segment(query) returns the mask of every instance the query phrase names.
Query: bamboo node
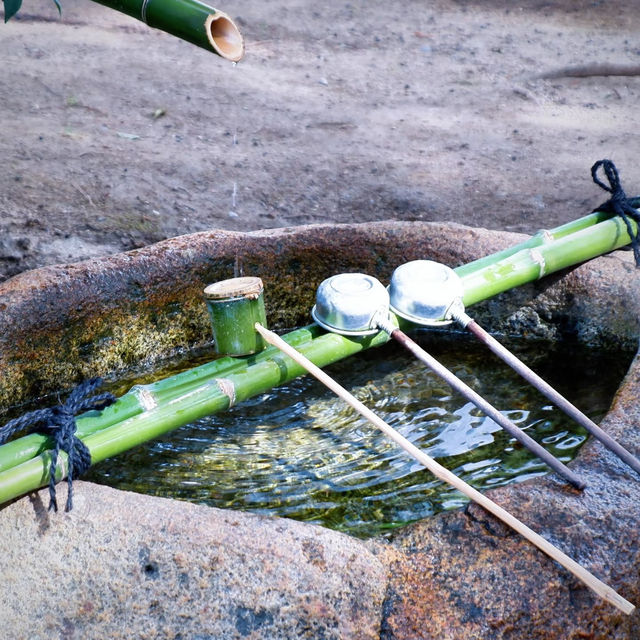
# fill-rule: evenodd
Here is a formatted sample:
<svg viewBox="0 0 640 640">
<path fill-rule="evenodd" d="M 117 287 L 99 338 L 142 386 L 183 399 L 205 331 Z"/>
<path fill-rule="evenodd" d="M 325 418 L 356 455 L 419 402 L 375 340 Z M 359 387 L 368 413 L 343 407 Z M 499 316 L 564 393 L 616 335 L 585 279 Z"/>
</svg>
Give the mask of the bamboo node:
<svg viewBox="0 0 640 640">
<path fill-rule="evenodd" d="M 135 386 L 132 390 L 135 394 L 139 401 L 145 411 L 149 411 L 157 407 L 158 403 L 156 399 L 152 393 L 147 389 L 142 386 Z"/>
</svg>

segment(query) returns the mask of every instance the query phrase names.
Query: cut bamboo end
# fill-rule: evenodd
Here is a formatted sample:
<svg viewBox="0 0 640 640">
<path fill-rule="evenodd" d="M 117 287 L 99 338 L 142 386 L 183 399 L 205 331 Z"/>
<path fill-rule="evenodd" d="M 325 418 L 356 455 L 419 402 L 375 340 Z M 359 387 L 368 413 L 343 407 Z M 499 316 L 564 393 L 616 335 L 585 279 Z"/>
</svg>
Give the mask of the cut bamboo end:
<svg viewBox="0 0 640 640">
<path fill-rule="evenodd" d="M 205 288 L 204 295 L 210 319 L 215 346 L 218 354 L 240 356 L 254 354 L 264 349 L 265 345 L 264 341 L 255 331 L 253 326 L 256 321 L 266 325 L 266 319 L 262 280 L 257 277 L 239 277 L 213 283 Z"/>
<path fill-rule="evenodd" d="M 205 21 L 205 29 L 208 40 L 215 52 L 222 57 L 233 62 L 241 60 L 244 54 L 244 42 L 241 34 L 238 28 L 231 18 L 223 12 L 216 11 L 216 13 L 210 14 Z"/>
</svg>

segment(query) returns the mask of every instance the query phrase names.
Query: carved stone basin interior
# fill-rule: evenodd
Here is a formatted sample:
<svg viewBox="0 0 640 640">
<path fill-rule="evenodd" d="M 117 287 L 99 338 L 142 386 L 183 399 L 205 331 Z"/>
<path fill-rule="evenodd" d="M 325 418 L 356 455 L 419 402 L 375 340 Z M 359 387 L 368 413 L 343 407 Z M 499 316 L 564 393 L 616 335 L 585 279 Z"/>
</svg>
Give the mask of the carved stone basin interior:
<svg viewBox="0 0 640 640">
<path fill-rule="evenodd" d="M 380 534 L 441 511 L 463 507 L 469 500 L 418 464 L 317 381 L 308 375 L 244 402 L 227 411 L 197 420 L 164 436 L 94 465 L 84 479 L 121 489 L 226 508 L 283 516 L 327 526 L 362 538 Z M 547 474 L 549 468 L 470 403 L 394 343 L 345 359 L 327 369 L 331 375 L 415 444 L 481 491 Z M 544 398 L 512 370 L 488 355 L 485 348 L 466 334 L 454 331 L 420 331 L 415 337 L 433 355 L 563 462 L 571 461 L 587 438 L 587 432 Z M 510 340 L 511 349 L 598 423 L 605 414 L 634 354 L 630 352 L 616 353 L 583 345 L 523 339 Z M 148 371 L 142 378 L 121 380 L 114 388 L 116 394 L 155 377 Z M 177 372 L 190 363 L 182 356 L 174 366 Z M 192 361 L 192 365 L 216 355 L 209 352 Z"/>
</svg>

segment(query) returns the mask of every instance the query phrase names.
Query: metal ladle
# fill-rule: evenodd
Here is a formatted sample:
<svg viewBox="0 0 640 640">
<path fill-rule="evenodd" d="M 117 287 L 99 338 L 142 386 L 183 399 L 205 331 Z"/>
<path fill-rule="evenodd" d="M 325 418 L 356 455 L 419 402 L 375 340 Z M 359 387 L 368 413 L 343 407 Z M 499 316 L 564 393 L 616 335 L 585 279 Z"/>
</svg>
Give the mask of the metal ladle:
<svg viewBox="0 0 640 640">
<path fill-rule="evenodd" d="M 417 324 L 428 326 L 447 324 L 455 321 L 468 330 L 494 353 L 566 414 L 581 426 L 638 473 L 640 473 L 640 460 L 628 451 L 505 347 L 494 338 L 466 313 L 462 300 L 463 290 L 461 279 L 452 269 L 439 263 L 422 260 L 407 263 L 397 268 L 393 275 L 389 289 L 390 293 L 390 305 L 394 313 Z"/>
<path fill-rule="evenodd" d="M 539 444 L 496 409 L 488 402 L 429 354 L 403 332 L 393 323 L 389 311 L 389 294 L 383 285 L 376 279 L 367 275 L 356 273 L 338 274 L 323 281 L 317 290 L 316 303 L 312 311 L 313 318 L 327 330 L 351 336 L 370 334 L 382 329 L 401 344 L 458 392 L 470 401 L 530 451 L 540 458 L 550 467 L 578 489 L 582 489 L 587 485 L 581 479 Z"/>
</svg>

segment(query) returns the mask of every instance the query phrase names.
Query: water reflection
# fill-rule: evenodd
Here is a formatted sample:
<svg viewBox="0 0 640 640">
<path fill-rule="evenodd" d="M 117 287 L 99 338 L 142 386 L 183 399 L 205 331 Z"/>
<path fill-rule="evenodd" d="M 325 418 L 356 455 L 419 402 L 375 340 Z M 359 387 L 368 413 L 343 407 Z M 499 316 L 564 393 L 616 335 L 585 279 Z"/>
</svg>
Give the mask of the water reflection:
<svg viewBox="0 0 640 640">
<path fill-rule="evenodd" d="M 206 418 L 92 468 L 88 479 L 130 490 L 188 500 L 220 507 L 279 515 L 314 522 L 360 536 L 372 535 L 445 509 L 461 507 L 467 500 L 461 494 L 439 481 L 351 409 L 313 379 L 303 378 L 246 402 L 225 413 Z M 448 387 L 400 348 L 392 344 L 330 367 L 327 371 L 409 440 L 479 490 L 523 480 L 546 473 L 548 468 L 462 397 L 452 393 Z M 423 346 L 563 462 L 568 462 L 586 438 L 585 432 L 475 343 L 459 335 L 454 341 L 429 334 L 421 340 Z M 630 359 L 573 348 L 512 343 L 510 347 L 595 420 L 602 418 Z M 607 380 L 597 374 L 607 366 Z"/>
</svg>

